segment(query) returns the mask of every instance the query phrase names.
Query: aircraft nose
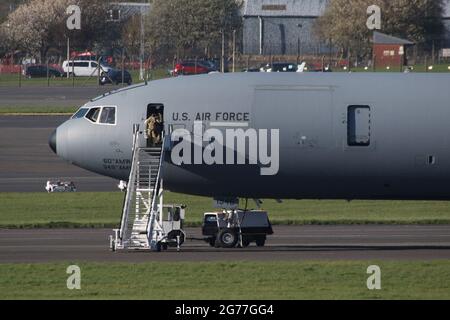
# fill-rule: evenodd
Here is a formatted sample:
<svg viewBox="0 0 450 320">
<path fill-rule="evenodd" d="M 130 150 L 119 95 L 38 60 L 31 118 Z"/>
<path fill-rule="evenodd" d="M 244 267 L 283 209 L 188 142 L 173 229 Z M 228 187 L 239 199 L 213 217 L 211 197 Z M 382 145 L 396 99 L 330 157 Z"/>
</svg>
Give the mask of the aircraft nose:
<svg viewBox="0 0 450 320">
<path fill-rule="evenodd" d="M 56 153 L 57 153 L 56 136 L 56 131 L 55 129 L 51 135 L 50 134 L 49 141 L 49 145 L 53 152 Z"/>
</svg>

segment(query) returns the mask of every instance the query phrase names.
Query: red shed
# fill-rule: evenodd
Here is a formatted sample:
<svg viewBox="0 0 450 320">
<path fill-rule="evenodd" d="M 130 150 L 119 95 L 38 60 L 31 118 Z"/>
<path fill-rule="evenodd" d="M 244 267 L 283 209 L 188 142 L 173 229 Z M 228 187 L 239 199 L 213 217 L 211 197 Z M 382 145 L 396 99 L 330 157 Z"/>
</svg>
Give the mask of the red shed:
<svg viewBox="0 0 450 320">
<path fill-rule="evenodd" d="M 388 35 L 375 31 L 373 35 L 373 52 L 375 60 L 375 66 L 378 67 L 398 67 L 403 66 L 407 64 L 406 57 L 406 50 L 408 46 L 414 45 L 414 43 L 410 41 L 392 36 Z"/>
</svg>

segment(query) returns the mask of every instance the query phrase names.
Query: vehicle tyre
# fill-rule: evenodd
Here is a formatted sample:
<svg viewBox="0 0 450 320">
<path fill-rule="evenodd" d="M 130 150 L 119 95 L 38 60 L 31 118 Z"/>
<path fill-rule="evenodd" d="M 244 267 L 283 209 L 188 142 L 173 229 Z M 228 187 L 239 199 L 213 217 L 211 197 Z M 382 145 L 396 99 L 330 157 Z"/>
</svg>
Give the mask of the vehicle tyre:
<svg viewBox="0 0 450 320">
<path fill-rule="evenodd" d="M 231 248 L 235 247 L 238 241 L 237 233 L 230 229 L 226 228 L 226 229 L 221 230 L 218 235 L 218 239 L 220 244 L 223 248 Z"/>
<path fill-rule="evenodd" d="M 256 241 L 256 245 L 259 247 L 263 247 L 265 245 L 265 241 L 266 241 L 265 237 L 259 237 L 261 238 L 257 238 Z"/>
<path fill-rule="evenodd" d="M 245 248 L 249 246 L 250 245 L 250 241 L 247 237 L 243 237 L 242 240 L 242 247 Z"/>
</svg>

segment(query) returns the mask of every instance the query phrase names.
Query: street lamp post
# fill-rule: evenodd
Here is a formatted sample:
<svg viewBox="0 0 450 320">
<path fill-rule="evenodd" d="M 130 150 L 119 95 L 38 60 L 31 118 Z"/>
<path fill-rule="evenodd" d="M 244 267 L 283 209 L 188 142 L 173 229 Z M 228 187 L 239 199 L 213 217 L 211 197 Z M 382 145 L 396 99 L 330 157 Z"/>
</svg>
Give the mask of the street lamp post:
<svg viewBox="0 0 450 320">
<path fill-rule="evenodd" d="M 144 80 L 144 72 L 143 67 L 145 51 L 144 42 L 145 35 L 144 20 L 144 14 L 143 10 L 144 10 L 143 6 L 141 6 L 140 15 L 141 13 L 140 20 L 140 76 L 140 80 Z"/>
<path fill-rule="evenodd" d="M 67 35 L 67 65 L 69 68 L 70 54 L 70 37 L 68 33 Z M 70 76 L 69 75 L 69 69 L 67 72 L 67 78 L 68 80 Z"/>
<path fill-rule="evenodd" d="M 298 29 L 299 27 L 299 31 L 297 41 L 297 64 L 299 64 L 300 63 L 299 58 L 300 60 L 301 48 L 301 42 L 300 38 L 301 32 L 303 26 L 300 22 L 299 24 L 297 24 Z"/>
<path fill-rule="evenodd" d="M 222 29 L 222 42 L 221 59 L 221 72 L 224 73 L 225 71 L 225 31 L 226 30 Z"/>
<path fill-rule="evenodd" d="M 235 66 L 236 50 L 236 30 L 233 30 L 233 65 L 232 69 L 233 69 L 232 71 L 234 74 L 235 70 Z"/>
</svg>

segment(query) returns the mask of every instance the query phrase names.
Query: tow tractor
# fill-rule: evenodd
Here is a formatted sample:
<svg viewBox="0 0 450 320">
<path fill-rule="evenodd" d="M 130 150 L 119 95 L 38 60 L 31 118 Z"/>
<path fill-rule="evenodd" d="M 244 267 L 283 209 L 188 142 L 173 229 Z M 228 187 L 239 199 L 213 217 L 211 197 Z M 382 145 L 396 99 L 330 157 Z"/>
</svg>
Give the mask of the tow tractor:
<svg viewBox="0 0 450 320">
<path fill-rule="evenodd" d="M 267 236 L 273 234 L 272 226 L 269 220 L 267 212 L 259 210 L 224 210 L 223 212 L 209 213 L 205 213 L 202 226 L 202 233 L 205 237 L 205 241 L 214 247 L 233 248 L 237 246 L 242 247 L 247 247 L 254 241 L 258 247 L 264 247 Z"/>
</svg>

